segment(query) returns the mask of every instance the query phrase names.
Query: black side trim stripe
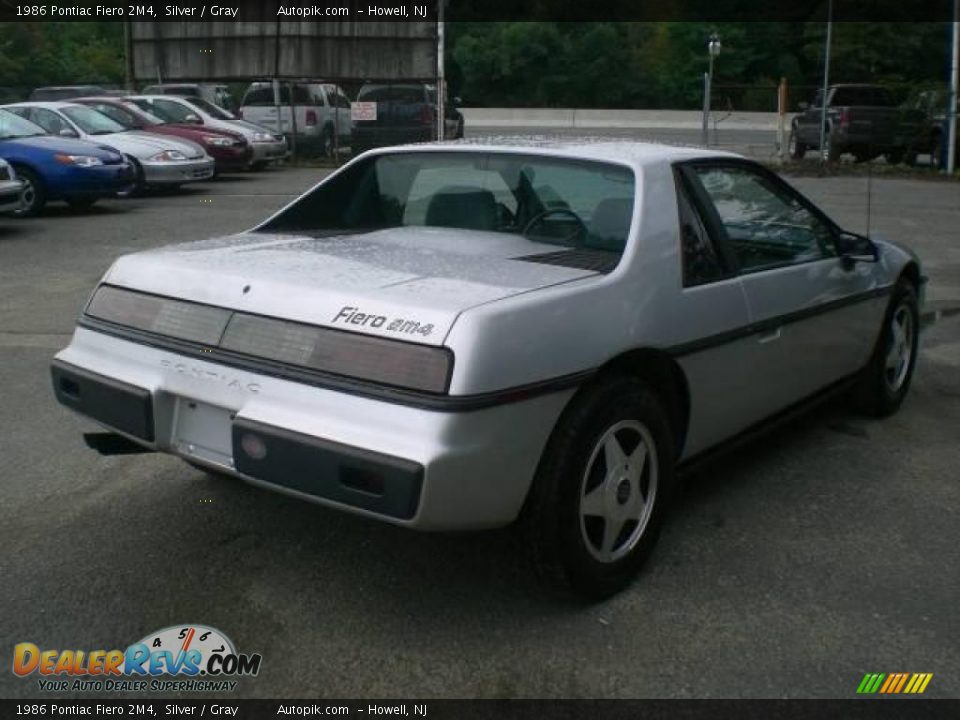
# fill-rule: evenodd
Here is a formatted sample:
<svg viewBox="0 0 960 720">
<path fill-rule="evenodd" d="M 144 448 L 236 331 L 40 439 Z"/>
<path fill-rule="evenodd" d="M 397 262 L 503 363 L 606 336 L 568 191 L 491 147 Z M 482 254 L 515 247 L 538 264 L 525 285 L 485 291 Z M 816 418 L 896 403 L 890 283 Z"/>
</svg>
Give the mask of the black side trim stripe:
<svg viewBox="0 0 960 720">
<path fill-rule="evenodd" d="M 679 357 L 692 354 L 757 334 L 764 333 L 777 328 L 851 305 L 892 294 L 893 284 L 806 308 L 753 323 L 714 335 L 665 348 L 666 352 L 675 357 Z"/>
<path fill-rule="evenodd" d="M 579 386 L 595 375 L 594 369 L 493 392 L 459 396 L 437 395 L 376 384 L 241 355 L 215 348 L 211 348 L 148 333 L 94 319 L 87 316 L 78 321 L 79 326 L 97 332 L 180 355 L 315 387 L 417 408 L 445 412 L 460 412 L 477 410 L 529 399 L 538 396 L 557 392 Z"/>
</svg>

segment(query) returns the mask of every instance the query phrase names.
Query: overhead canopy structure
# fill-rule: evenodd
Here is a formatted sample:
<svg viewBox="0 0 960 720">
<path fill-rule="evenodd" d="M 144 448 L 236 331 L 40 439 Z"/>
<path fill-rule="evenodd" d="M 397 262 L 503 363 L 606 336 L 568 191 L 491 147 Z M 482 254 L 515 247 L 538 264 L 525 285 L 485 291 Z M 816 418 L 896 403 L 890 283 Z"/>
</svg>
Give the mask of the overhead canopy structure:
<svg viewBox="0 0 960 720">
<path fill-rule="evenodd" d="M 437 22 L 299 22 L 266 21 L 262 22 L 133 22 L 129 28 L 134 81 L 193 81 L 206 80 L 229 81 L 257 78 L 321 78 L 331 81 L 434 81 L 437 76 Z"/>
</svg>

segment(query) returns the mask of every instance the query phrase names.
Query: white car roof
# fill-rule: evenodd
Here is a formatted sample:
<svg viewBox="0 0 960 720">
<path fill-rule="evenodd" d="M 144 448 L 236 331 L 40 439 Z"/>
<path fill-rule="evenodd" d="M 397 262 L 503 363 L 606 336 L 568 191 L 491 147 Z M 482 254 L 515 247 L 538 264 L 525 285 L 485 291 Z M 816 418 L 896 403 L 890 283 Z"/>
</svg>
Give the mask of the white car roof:
<svg viewBox="0 0 960 720">
<path fill-rule="evenodd" d="M 85 107 L 69 100 L 62 100 L 60 101 L 25 101 L 3 105 L 3 107 L 36 107 L 57 110 L 72 107 Z"/>
<path fill-rule="evenodd" d="M 579 137 L 539 135 L 535 136 L 516 136 L 488 137 L 481 139 L 464 139 L 455 141 L 423 143 L 402 146 L 404 150 L 447 151 L 453 150 L 507 152 L 535 152 L 562 157 L 607 161 L 636 166 L 644 166 L 700 158 L 743 158 L 735 153 L 689 146 L 585 136 Z"/>
</svg>

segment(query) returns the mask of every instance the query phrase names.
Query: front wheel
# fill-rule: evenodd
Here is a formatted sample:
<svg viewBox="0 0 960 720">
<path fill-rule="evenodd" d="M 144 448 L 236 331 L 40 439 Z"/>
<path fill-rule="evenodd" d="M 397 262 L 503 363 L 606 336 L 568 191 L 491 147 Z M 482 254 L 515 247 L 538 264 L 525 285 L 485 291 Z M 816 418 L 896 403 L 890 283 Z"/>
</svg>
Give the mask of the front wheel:
<svg viewBox="0 0 960 720">
<path fill-rule="evenodd" d="M 145 187 L 145 178 L 143 169 L 139 162 L 132 157 L 127 157 L 134 169 L 134 178 L 132 184 L 127 188 L 116 193 L 117 197 L 125 199 L 137 197 L 143 194 Z"/>
<path fill-rule="evenodd" d="M 869 363 L 862 373 L 858 388 L 858 406 L 867 414 L 878 417 L 890 415 L 900 407 L 908 391 L 917 359 L 919 332 L 919 314 L 916 290 L 910 282 L 902 279 L 896 286 L 881 329 L 880 335 Z"/>
<path fill-rule="evenodd" d="M 528 545 L 541 571 L 550 577 L 563 578 L 574 591 L 589 599 L 600 600 L 622 589 L 635 577 L 655 545 L 673 483 L 675 454 L 669 420 L 657 396 L 641 380 L 628 376 L 611 376 L 582 391 L 562 417 L 546 448 L 533 486 L 526 521 L 531 532 Z"/>
</svg>

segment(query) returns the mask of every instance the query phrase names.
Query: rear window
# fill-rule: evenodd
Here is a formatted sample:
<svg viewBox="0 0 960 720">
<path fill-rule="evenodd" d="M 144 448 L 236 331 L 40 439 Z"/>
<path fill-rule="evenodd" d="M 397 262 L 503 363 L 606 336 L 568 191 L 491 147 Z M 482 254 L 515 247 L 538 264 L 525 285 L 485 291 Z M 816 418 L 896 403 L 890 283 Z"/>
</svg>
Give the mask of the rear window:
<svg viewBox="0 0 960 720">
<path fill-rule="evenodd" d="M 835 106 L 891 107 L 895 104 L 891 95 L 884 88 L 874 87 L 842 87 L 835 90 L 831 103 Z"/>
<path fill-rule="evenodd" d="M 335 231 L 368 230 L 410 226 L 443 227 L 523 236 L 533 242 L 617 253 L 622 253 L 628 238 L 633 211 L 635 183 L 632 171 L 622 166 L 599 162 L 510 153 L 454 152 L 386 153 L 353 165 L 321 185 L 261 228 L 266 231 L 296 231 L 323 235 Z"/>
</svg>

